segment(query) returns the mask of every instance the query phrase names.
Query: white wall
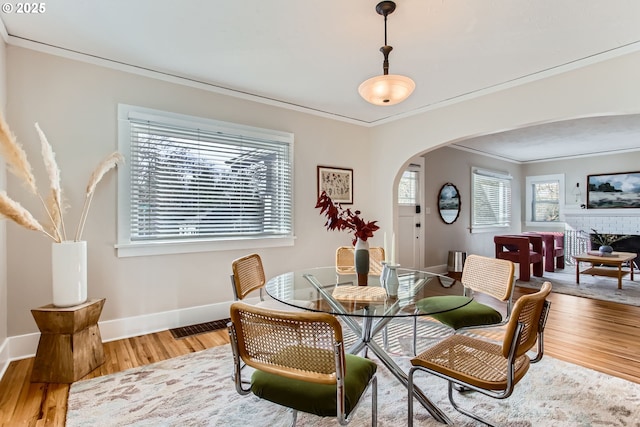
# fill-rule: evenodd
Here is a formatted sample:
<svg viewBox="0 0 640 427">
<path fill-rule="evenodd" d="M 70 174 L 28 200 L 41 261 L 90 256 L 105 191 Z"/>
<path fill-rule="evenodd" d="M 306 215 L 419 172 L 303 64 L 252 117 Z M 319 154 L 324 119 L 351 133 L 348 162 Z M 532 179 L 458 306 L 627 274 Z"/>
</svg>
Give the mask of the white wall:
<svg viewBox="0 0 640 427">
<path fill-rule="evenodd" d="M 587 176 L 593 174 L 602 174 L 619 172 L 640 171 L 640 150 L 635 152 L 612 154 L 604 156 L 591 156 L 559 161 L 549 161 L 527 164 L 523 165 L 523 176 L 558 174 L 560 173 L 565 175 L 565 202 L 569 205 L 579 206 L 580 203 L 575 204 L 575 196 L 572 194 L 577 182 L 580 184 L 581 196 L 581 203 L 586 203 L 586 198 Z M 571 143 L 580 145 L 581 141 L 576 140 Z M 640 141 L 636 141 L 639 148 L 640 146 Z M 606 141 L 602 141 L 603 145 L 606 146 Z"/>
<path fill-rule="evenodd" d="M 640 170 L 640 151 L 633 152 L 593 157 L 586 157 L 562 161 L 554 161 L 537 163 L 523 166 L 523 171 L 528 175 L 540 175 L 561 173 L 565 174 L 566 200 L 568 205 L 564 213 L 565 220 L 570 229 L 586 231 L 588 234 L 593 228 L 604 234 L 640 234 L 640 216 L 637 209 L 580 209 L 579 205 L 586 202 L 587 175 L 637 171 Z M 580 183 L 581 199 L 579 203 L 575 204 L 575 197 L 572 192 L 576 183 Z M 575 141 L 577 145 L 581 141 Z"/>
<path fill-rule="evenodd" d="M 380 196 L 379 220 L 387 223 L 394 215 L 394 190 L 397 186 L 398 174 L 411 157 L 424 153 L 457 140 L 546 122 L 599 115 L 640 113 L 640 80 L 636 77 L 640 72 L 640 53 L 632 53 L 627 55 L 530 83 L 376 127 L 372 135 L 372 164 L 377 173 L 375 177 L 375 186 Z"/>
<path fill-rule="evenodd" d="M 9 122 L 27 152 L 41 187 L 48 182 L 43 174 L 34 122 L 38 121 L 55 150 L 69 207 L 66 217 L 67 228 L 77 224 L 84 188 L 92 170 L 102 158 L 117 148 L 116 108 L 119 102 L 295 133 L 295 246 L 257 251 L 263 255 L 267 276 L 303 266 L 332 265 L 336 247 L 350 242 L 349 234 L 325 231 L 324 220 L 316 208 L 316 166 L 320 164 L 354 168 L 355 205 L 369 218 L 374 204 L 369 176 L 372 170 L 368 158 L 368 129 L 340 122 L 224 96 L 209 92 L 91 65 L 12 46 L 8 48 Z M 233 300 L 229 278 L 231 261 L 250 251 L 228 251 L 151 257 L 117 258 L 114 249 L 116 238 L 116 174 L 110 174 L 99 185 L 89 215 L 84 235 L 88 243 L 88 298 L 107 297 L 101 320 L 106 321 Z M 50 241 L 42 235 L 19 227 L 11 222 L 8 226 L 9 265 L 8 284 L 9 336 L 38 332 L 29 309 L 51 303 Z M 9 176 L 9 194 L 19 199 L 33 212 L 41 212 L 37 202 L 26 195 L 20 183 Z"/>
<path fill-rule="evenodd" d="M 6 241 L 6 221 L 0 219 L 0 373 L 2 365 L 4 366 L 8 357 L 7 341 L 8 333 L 8 321 L 7 280 L 7 264 Z M 4 41 L 0 39 L 0 110 L 4 115 L 6 111 L 6 45 Z M 6 167 L 4 161 L 0 160 L 0 190 L 6 189 Z"/>
<path fill-rule="evenodd" d="M 316 195 L 316 165 L 323 164 L 354 168 L 355 205 L 367 219 L 376 219 L 386 231 L 392 223 L 398 173 L 411 158 L 458 139 L 549 121 L 607 113 L 640 113 L 640 54 L 632 54 L 564 74 L 369 129 L 225 96 L 10 46 L 7 57 L 9 121 L 30 156 L 40 182 L 44 182 L 38 159 L 37 138 L 32 124 L 38 120 L 56 151 L 70 208 L 67 219 L 71 225 L 76 223 L 83 187 L 92 169 L 103 156 L 116 148 L 116 105 L 120 102 L 286 131 L 295 132 L 295 213 L 297 241 L 295 247 L 261 250 L 269 276 L 294 268 L 333 263 L 334 248 L 350 240 L 346 234 L 324 231 L 322 219 L 314 208 Z M 107 177 L 97 192 L 85 233 L 89 246 L 89 297 L 107 297 L 102 319 L 106 321 L 198 306 L 232 299 L 228 276 L 231 260 L 247 252 L 241 251 L 119 259 L 114 254 L 116 198 L 116 174 Z M 37 331 L 28 309 L 51 302 L 50 271 L 50 243 L 43 237 L 10 224 L 7 231 L 8 263 L 8 335 L 13 336 Z M 24 194 L 18 182 L 9 180 L 9 194 L 16 196 Z M 24 197 L 28 209 L 37 210 L 37 204 Z M 382 244 L 378 235 L 372 244 Z"/>
<path fill-rule="evenodd" d="M 519 183 L 523 178 L 519 164 L 499 160 L 448 147 L 443 147 L 425 154 L 425 188 L 428 199 L 425 206 L 430 208 L 430 214 L 425 216 L 425 265 L 430 266 L 446 264 L 449 250 L 458 250 L 481 255 L 494 257 L 493 234 L 499 234 L 520 233 L 520 221 L 514 221 L 508 229 L 493 230 L 485 233 L 470 233 L 469 229 L 471 218 L 471 168 L 476 167 L 510 173 L 513 177 L 512 186 L 512 219 L 520 218 L 520 214 L 522 201 L 519 189 Z M 445 224 L 440 218 L 437 206 L 438 195 L 441 187 L 448 182 L 453 183 L 458 189 L 461 199 L 461 208 L 459 217 L 453 224 Z"/>
<path fill-rule="evenodd" d="M 525 227 L 524 196 L 526 176 L 558 174 L 565 174 L 565 208 L 570 210 L 572 222 L 579 229 L 589 230 L 593 228 L 607 232 L 625 234 L 639 234 L 640 216 L 637 209 L 597 210 L 598 215 L 582 218 L 587 211 L 579 208 L 572 191 L 578 181 L 582 190 L 582 202 L 584 202 L 587 175 L 600 173 L 636 171 L 640 162 L 640 151 L 627 153 L 523 164 L 502 161 L 486 156 L 478 155 L 448 147 L 441 147 L 425 154 L 425 190 L 427 197 L 425 208 L 430 208 L 431 213 L 425 216 L 425 266 L 440 266 L 446 263 L 449 250 L 459 250 L 494 257 L 493 235 L 516 233 L 528 230 L 540 230 L 539 227 Z M 513 199 L 512 210 L 514 221 L 510 228 L 486 233 L 470 233 L 468 229 L 470 222 L 471 170 L 474 166 L 486 169 L 510 172 L 513 177 L 512 195 Z M 458 189 L 461 196 L 461 210 L 459 218 L 452 224 L 444 224 L 437 211 L 437 195 L 442 185 L 447 182 L 452 182 Z M 547 231 L 564 231 L 566 225 L 563 223 Z M 580 144 L 580 139 L 568 143 Z M 627 215 L 612 217 L 613 210 L 616 215 Z M 595 210 L 588 210 L 593 214 Z"/>
</svg>

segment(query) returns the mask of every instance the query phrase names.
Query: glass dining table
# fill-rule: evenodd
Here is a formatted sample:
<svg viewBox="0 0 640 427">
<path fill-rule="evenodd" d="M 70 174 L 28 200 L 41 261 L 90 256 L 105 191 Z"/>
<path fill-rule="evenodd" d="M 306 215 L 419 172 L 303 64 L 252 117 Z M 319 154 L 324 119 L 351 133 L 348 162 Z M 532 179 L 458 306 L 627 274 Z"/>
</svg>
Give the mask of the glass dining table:
<svg viewBox="0 0 640 427">
<path fill-rule="evenodd" d="M 383 333 L 383 346 L 379 345 L 374 339 L 387 325 L 392 319 L 403 318 L 411 319 L 417 316 L 426 316 L 459 308 L 471 302 L 472 298 L 463 296 L 463 285 L 458 281 L 449 277 L 429 272 L 409 269 L 397 269 L 399 285 L 396 296 L 388 296 L 377 275 L 368 275 L 368 286 L 358 286 L 356 274 L 337 274 L 335 267 L 319 267 L 283 273 L 272 278 L 265 285 L 266 292 L 273 298 L 285 304 L 304 310 L 329 313 L 335 315 L 354 332 L 357 338 L 347 351 L 353 355 L 370 350 L 391 373 L 407 388 L 408 374 L 391 358 L 387 351 L 387 334 Z M 429 412 L 435 419 L 443 423 L 449 423 L 448 417 L 416 387 L 414 394 L 416 398 Z M 447 305 L 440 304 L 421 304 L 421 310 L 416 312 L 415 303 L 425 298 L 440 295 L 454 295 L 458 297 L 447 299 Z"/>
</svg>

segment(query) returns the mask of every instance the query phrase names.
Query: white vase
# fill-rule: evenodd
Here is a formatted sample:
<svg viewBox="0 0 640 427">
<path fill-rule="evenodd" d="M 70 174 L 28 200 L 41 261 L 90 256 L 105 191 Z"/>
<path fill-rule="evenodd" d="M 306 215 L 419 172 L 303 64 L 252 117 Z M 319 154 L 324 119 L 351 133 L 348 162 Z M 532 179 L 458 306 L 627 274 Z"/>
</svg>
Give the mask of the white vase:
<svg viewBox="0 0 640 427">
<path fill-rule="evenodd" d="M 52 243 L 52 276 L 53 298 L 53 305 L 57 307 L 69 307 L 84 303 L 87 299 L 87 248 L 86 241 L 72 242 L 74 241 L 63 241 L 62 243 Z"/>
<path fill-rule="evenodd" d="M 399 279 L 397 271 L 398 265 L 387 265 L 388 270 L 385 282 L 385 288 L 389 296 L 393 297 L 397 297 L 398 293 L 399 285 Z"/>
</svg>

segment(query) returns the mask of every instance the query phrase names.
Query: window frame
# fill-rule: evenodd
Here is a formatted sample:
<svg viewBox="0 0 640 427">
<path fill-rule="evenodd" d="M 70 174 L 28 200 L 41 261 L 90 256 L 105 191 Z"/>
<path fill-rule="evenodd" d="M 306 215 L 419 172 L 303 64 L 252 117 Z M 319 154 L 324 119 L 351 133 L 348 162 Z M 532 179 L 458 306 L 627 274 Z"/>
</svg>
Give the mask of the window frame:
<svg viewBox="0 0 640 427">
<path fill-rule="evenodd" d="M 418 206 L 420 203 L 420 193 L 421 189 L 420 182 L 420 168 L 415 166 L 410 166 L 405 170 L 404 170 L 400 179 L 399 186 L 403 179 L 405 173 L 413 174 L 416 178 L 412 180 L 415 184 L 413 191 L 414 203 L 407 203 L 400 200 L 400 195 L 398 191 L 398 198 L 397 202 L 399 206 Z"/>
<path fill-rule="evenodd" d="M 563 174 L 550 174 L 546 175 L 527 176 L 525 179 L 525 225 L 529 227 L 558 227 L 564 225 L 564 207 L 565 175 Z M 533 205 L 533 185 L 541 183 L 555 182 L 557 181 L 559 185 L 558 194 L 558 201 L 559 215 L 557 221 L 532 221 Z"/>
<path fill-rule="evenodd" d="M 470 203 L 471 211 L 469 228 L 471 233 L 482 233 L 493 232 L 497 230 L 503 230 L 511 227 L 513 221 L 512 218 L 513 213 L 512 206 L 512 195 L 513 189 L 512 180 L 513 178 L 511 174 L 507 172 L 491 170 L 484 168 L 476 167 L 472 167 L 471 172 L 471 198 Z M 497 180 L 502 180 L 509 183 L 508 192 L 507 190 L 508 196 L 506 201 L 508 205 L 503 209 L 507 209 L 508 215 L 504 215 L 507 221 L 502 223 L 497 222 L 493 224 L 478 224 L 475 222 L 476 218 L 476 205 L 475 201 L 476 189 L 477 184 L 476 179 L 477 176 L 481 176 L 490 178 L 493 177 Z"/>
<path fill-rule="evenodd" d="M 131 129 L 130 118 L 151 120 L 177 126 L 211 130 L 221 130 L 238 134 L 265 137 L 288 144 L 290 164 L 291 212 L 291 231 L 288 235 L 272 236 L 238 236 L 175 239 L 143 241 L 132 241 L 131 236 L 131 202 L 130 195 L 131 171 L 128 160 L 119 169 L 117 191 L 118 206 L 117 211 L 117 241 L 116 248 L 118 257 L 125 257 L 190 253 L 213 251 L 293 246 L 295 238 L 294 234 L 295 226 L 293 175 L 294 177 L 294 139 L 292 133 L 253 127 L 205 118 L 180 114 L 125 104 L 118 104 L 118 150 L 124 155 L 126 160 L 131 159 Z"/>
</svg>

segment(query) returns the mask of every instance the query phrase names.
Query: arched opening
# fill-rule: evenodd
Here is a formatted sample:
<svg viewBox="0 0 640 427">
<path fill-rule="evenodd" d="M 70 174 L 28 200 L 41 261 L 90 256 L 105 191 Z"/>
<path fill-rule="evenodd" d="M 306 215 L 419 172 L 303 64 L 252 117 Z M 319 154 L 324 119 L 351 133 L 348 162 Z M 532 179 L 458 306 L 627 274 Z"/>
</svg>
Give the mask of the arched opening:
<svg viewBox="0 0 640 427">
<path fill-rule="evenodd" d="M 514 129 L 462 138 L 418 153 L 407 161 L 398 175 L 417 159 L 423 159 L 424 164 L 422 182 L 424 202 L 420 209 L 423 215 L 421 221 L 421 250 L 424 255 L 423 266 L 427 268 L 442 267 L 446 264 L 448 251 L 459 250 L 491 256 L 494 250 L 492 236 L 496 234 L 517 233 L 527 230 L 525 211 L 525 177 L 552 174 L 563 174 L 565 184 L 561 202 L 568 208 L 576 211 L 585 197 L 585 192 L 576 193 L 575 187 L 586 189 L 586 176 L 592 173 L 626 172 L 638 169 L 640 158 L 640 114 L 624 115 L 596 116 L 542 123 L 534 123 Z M 471 170 L 473 166 L 507 172 L 513 177 L 512 200 L 512 222 L 507 229 L 489 231 L 485 233 L 470 233 L 471 197 Z M 443 222 L 438 213 L 438 193 L 445 183 L 454 184 L 460 193 L 460 211 L 458 219 L 450 224 Z M 399 240 L 399 256 L 412 249 L 407 247 L 404 240 Z M 398 226 L 398 234 L 404 233 L 398 210 L 394 221 Z M 557 227 L 564 230 L 564 221 Z"/>
</svg>

